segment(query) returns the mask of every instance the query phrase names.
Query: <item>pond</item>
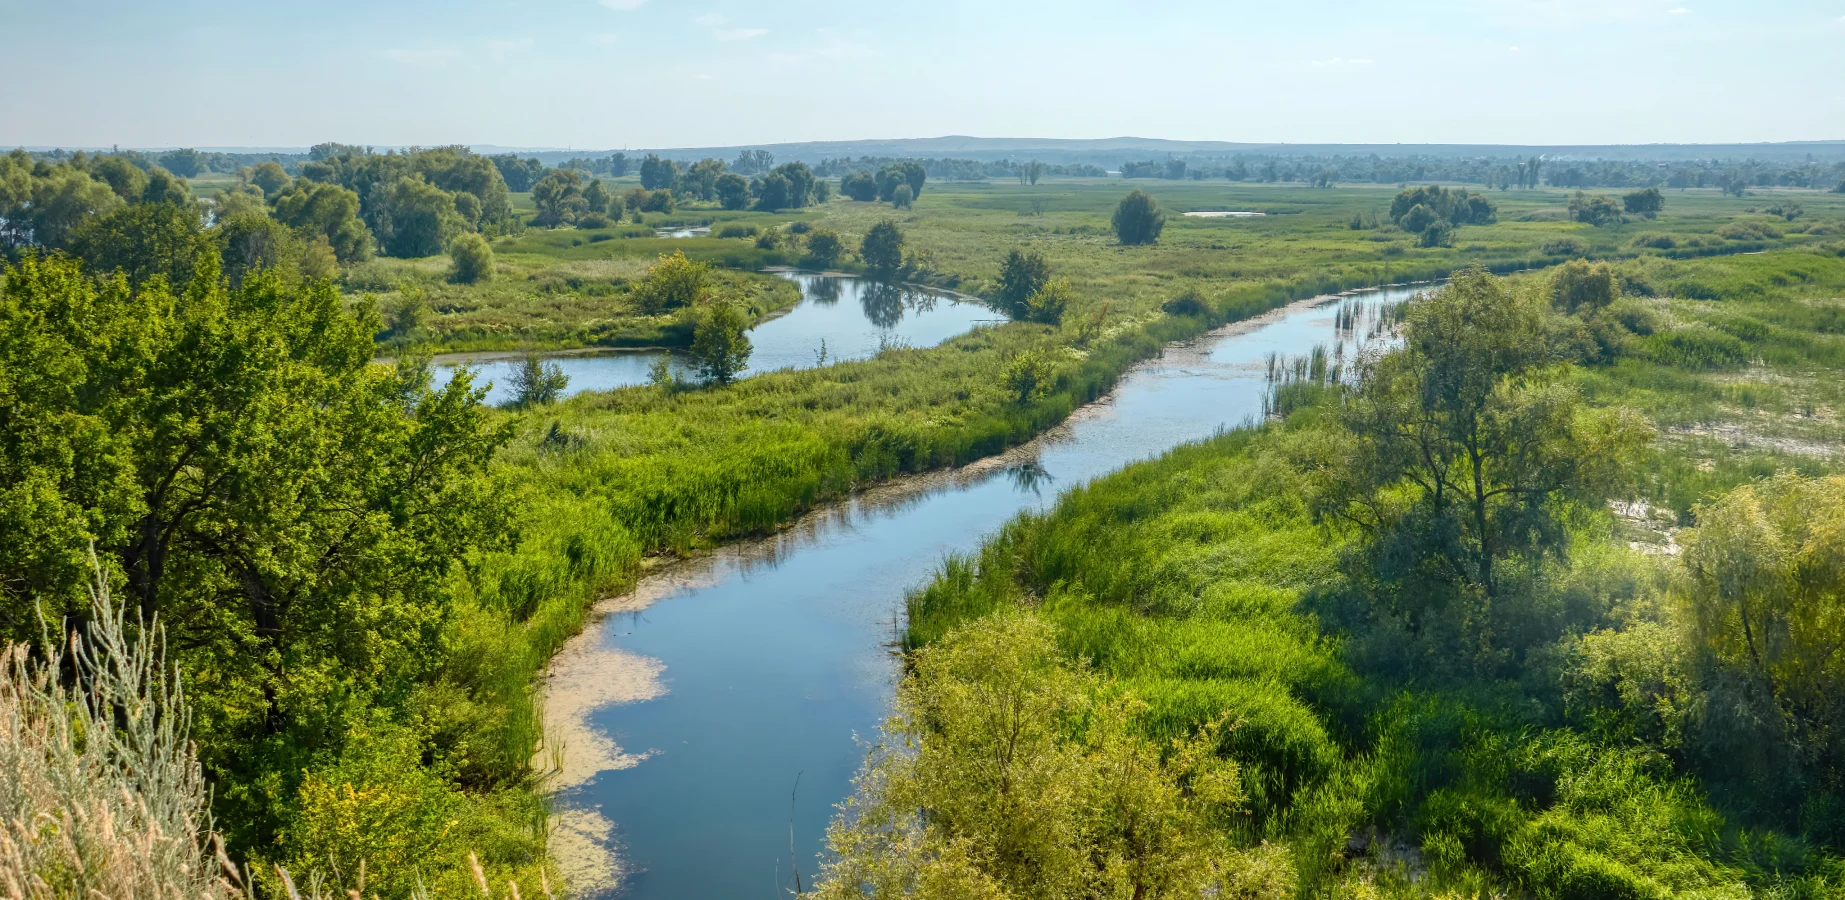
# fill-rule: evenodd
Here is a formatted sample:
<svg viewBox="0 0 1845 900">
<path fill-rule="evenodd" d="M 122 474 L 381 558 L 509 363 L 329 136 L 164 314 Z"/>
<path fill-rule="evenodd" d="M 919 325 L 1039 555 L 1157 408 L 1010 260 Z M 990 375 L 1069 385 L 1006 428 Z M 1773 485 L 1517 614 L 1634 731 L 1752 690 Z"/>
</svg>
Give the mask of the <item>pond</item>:
<svg viewBox="0 0 1845 900">
<path fill-rule="evenodd" d="M 931 347 L 1000 317 L 990 309 L 969 298 L 849 276 L 786 272 L 781 275 L 798 283 L 803 298 L 793 308 L 758 324 L 749 334 L 754 349 L 743 377 L 768 371 L 867 358 L 890 346 Z M 659 349 L 595 352 L 570 352 L 547 355 L 570 379 L 565 395 L 647 384 L 654 361 L 668 355 L 682 373 L 689 371 L 689 360 L 683 353 Z M 471 365 L 477 372 L 477 384 L 491 382 L 486 401 L 497 406 L 513 399 L 512 375 L 519 363 L 517 354 L 459 354 L 439 359 L 434 381 L 444 385 L 459 365 Z"/>
<path fill-rule="evenodd" d="M 814 512 L 771 538 L 735 544 L 647 576 L 632 595 L 604 601 L 601 617 L 568 645 L 550 670 L 546 729 L 565 745 L 556 799 L 554 851 L 582 895 L 645 899 L 770 897 L 792 888 L 794 868 L 811 885 L 828 824 L 864 759 L 865 747 L 887 714 L 897 672 L 892 652 L 906 593 L 926 583 L 946 555 L 969 552 L 1020 511 L 1046 508 L 1064 489 L 1261 416 L 1272 355 L 1301 355 L 1320 344 L 1348 360 L 1378 340 L 1383 309 L 1414 295 L 1416 288 L 1393 287 L 1302 303 L 1168 348 L 1164 356 L 1134 368 L 1111 395 L 1076 412 L 1066 423 L 1021 448 L 963 469 L 893 482 Z"/>
</svg>

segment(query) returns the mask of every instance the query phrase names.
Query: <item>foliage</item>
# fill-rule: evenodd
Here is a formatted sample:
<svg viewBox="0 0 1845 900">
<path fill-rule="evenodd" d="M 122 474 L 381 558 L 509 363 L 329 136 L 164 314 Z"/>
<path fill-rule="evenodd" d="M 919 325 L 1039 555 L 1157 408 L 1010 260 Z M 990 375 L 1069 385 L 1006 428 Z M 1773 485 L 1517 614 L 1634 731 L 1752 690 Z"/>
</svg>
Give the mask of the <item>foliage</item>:
<svg viewBox="0 0 1845 900">
<path fill-rule="evenodd" d="M 1057 278 L 1046 283 L 1028 297 L 1024 305 L 1022 319 L 1050 325 L 1059 325 L 1065 312 L 1076 297 L 1076 292 L 1067 278 Z"/>
<path fill-rule="evenodd" d="M 1647 426 L 1630 413 L 1585 411 L 1575 391 L 1545 376 L 1567 347 L 1556 339 L 1542 300 L 1511 289 L 1481 270 L 1468 270 L 1435 293 L 1411 304 L 1405 317 L 1403 350 L 1363 364 L 1358 386 L 1340 418 L 1350 436 L 1318 464 L 1324 480 L 1314 502 L 1318 514 L 1356 527 L 1366 538 L 1362 575 L 1415 623 L 1444 610 L 1450 596 L 1496 598 L 1501 590 L 1500 561 L 1555 552 L 1565 543 L 1564 505 L 1571 501 L 1601 503 L 1650 436 Z"/>
<path fill-rule="evenodd" d="M 67 163 L 53 166 L 37 164 L 23 151 L 15 151 L 0 159 L 0 248 L 9 252 L 29 246 L 63 248 L 77 226 L 91 216 L 104 213 L 122 204 L 122 200 L 107 182 L 93 178 L 88 172 Z"/>
<path fill-rule="evenodd" d="M 1622 209 L 1609 196 L 1597 194 L 1592 197 L 1579 190 L 1571 199 L 1568 206 L 1569 215 L 1572 220 L 1599 227 L 1623 222 Z"/>
<path fill-rule="evenodd" d="M 662 255 L 633 288 L 630 297 L 639 309 L 649 314 L 658 314 L 697 305 L 704 299 L 710 283 L 710 269 L 707 264 L 690 260 L 682 252 L 676 251 L 670 256 Z"/>
<path fill-rule="evenodd" d="M 556 169 L 545 175 L 532 187 L 532 198 L 538 212 L 532 223 L 544 227 L 556 227 L 574 222 L 579 215 L 589 211 L 588 201 L 583 196 L 582 175 L 574 169 Z"/>
<path fill-rule="evenodd" d="M 721 206 L 724 210 L 742 210 L 750 204 L 749 182 L 743 176 L 733 173 L 725 173 L 717 179 L 714 188 Z"/>
<path fill-rule="evenodd" d="M 895 204 L 898 190 L 903 187 L 909 187 L 911 199 L 919 197 L 926 181 L 926 171 L 921 164 L 911 161 L 902 161 L 880 169 L 875 178 L 878 199 Z"/>
<path fill-rule="evenodd" d="M 373 247 L 372 236 L 359 217 L 360 201 L 356 192 L 335 185 L 310 183 L 303 180 L 281 194 L 275 200 L 274 218 L 306 238 L 326 240 L 340 263 L 349 264 L 370 258 Z"/>
<path fill-rule="evenodd" d="M 868 202 L 878 199 L 879 182 L 870 172 L 858 171 L 849 173 L 842 178 L 840 191 L 853 201 Z"/>
<path fill-rule="evenodd" d="M 706 379 L 719 385 L 727 385 L 746 367 L 752 351 L 751 343 L 746 334 L 747 323 L 735 303 L 729 300 L 720 300 L 707 305 L 699 315 L 690 352 L 698 370 Z"/>
<path fill-rule="evenodd" d="M 1050 279 L 1049 265 L 1041 252 L 1014 250 L 1010 251 L 1002 266 L 998 282 L 998 300 L 1014 319 L 1025 318 L 1029 298 L 1040 290 Z"/>
<path fill-rule="evenodd" d="M 1198 736 L 1163 747 L 1138 733 L 1132 722 L 1145 705 L 1061 659 L 1048 625 L 1022 616 L 1001 616 L 948 635 L 938 644 L 915 653 L 881 746 L 828 840 L 837 857 L 829 861 L 816 890 L 821 897 L 1007 898 L 1285 896 L 1293 885 L 1285 855 L 1263 850 L 1237 852 L 1213 828 L 1236 817 L 1246 800 L 1237 766 L 1215 755 L 1219 725 L 1207 725 Z"/>
<path fill-rule="evenodd" d="M 1164 226 L 1164 215 L 1159 209 L 1157 201 L 1137 188 L 1121 200 L 1114 213 L 1111 222 L 1118 239 L 1124 246 L 1148 245 L 1156 242 Z"/>
<path fill-rule="evenodd" d="M 440 631 L 453 599 L 444 581 L 467 551 L 495 547 L 503 538 L 500 505 L 482 474 L 507 432 L 490 425 L 465 374 L 438 392 L 371 363 L 373 323 L 350 312 L 324 281 L 291 285 L 268 273 L 252 273 L 233 289 L 207 254 L 196 263 L 192 284 L 176 296 L 158 278 L 135 290 L 119 280 L 97 286 L 70 260 L 29 258 L 8 270 L 0 287 L 0 381 L 10 386 L 0 452 L 0 559 L 5 559 L 0 627 L 16 638 L 31 633 L 33 614 L 86 616 L 85 564 L 92 545 L 144 616 L 164 620 L 200 717 L 199 747 L 238 839 L 253 847 L 272 839 L 295 779 L 311 754 L 327 749 L 327 725 L 352 709 L 400 695 L 441 662 Z"/>
<path fill-rule="evenodd" d="M 91 271 L 99 273 L 121 273 L 133 285 L 140 285 L 156 275 L 165 278 L 169 285 L 185 285 L 191 280 L 194 262 L 202 252 L 212 252 L 209 239 L 202 233 L 197 209 L 164 203 L 148 203 L 121 207 L 108 213 L 86 219 L 73 231 L 70 241 L 70 252 L 83 259 Z"/>
<path fill-rule="evenodd" d="M 401 257 L 421 257 L 440 254 L 452 237 L 468 228 L 467 222 L 456 210 L 455 195 L 442 190 L 418 176 L 400 178 L 388 189 L 387 200 L 374 231 L 380 231 L 380 242 L 390 255 Z"/>
<path fill-rule="evenodd" d="M 493 250 L 487 240 L 477 233 L 464 233 L 452 240 L 447 248 L 452 265 L 450 278 L 455 282 L 465 284 L 476 284 L 492 280 L 495 273 Z"/>
<path fill-rule="evenodd" d="M 808 234 L 805 241 L 805 258 L 820 267 L 829 267 L 839 260 L 846 250 L 837 233 L 824 229 L 816 229 Z"/>
<path fill-rule="evenodd" d="M 1664 209 L 1665 203 L 1663 194 L 1655 187 L 1650 187 L 1628 193 L 1623 196 L 1623 208 L 1627 214 L 1641 216 L 1648 219 L 1654 219 Z"/>
<path fill-rule="evenodd" d="M 640 181 L 642 188 L 650 191 L 672 188 L 678 179 L 679 169 L 678 164 L 650 153 L 643 160 L 640 166 Z"/>
<path fill-rule="evenodd" d="M 1027 349 L 1014 355 L 1006 361 L 1001 373 L 1003 383 L 1007 391 L 1014 395 L 1016 402 L 1023 404 L 1042 399 L 1054 384 L 1056 372 L 1055 365 L 1050 355 L 1039 349 Z"/>
<path fill-rule="evenodd" d="M 897 186 L 891 197 L 892 206 L 897 209 L 910 209 L 913 204 L 913 194 L 907 183 Z"/>
<path fill-rule="evenodd" d="M 903 267 L 903 254 L 904 236 L 893 221 L 885 220 L 873 226 L 866 234 L 861 243 L 859 254 L 862 261 L 874 273 L 887 277 L 895 274 Z"/>
<path fill-rule="evenodd" d="M 1557 267 L 1551 279 L 1551 303 L 1558 309 L 1572 315 L 1591 314 L 1607 308 L 1619 297 L 1619 288 L 1612 267 L 1605 263 L 1590 263 L 1577 258 Z"/>
<path fill-rule="evenodd" d="M 534 351 L 525 353 L 520 359 L 520 364 L 513 372 L 510 379 L 513 398 L 508 405 L 518 409 L 525 409 L 552 404 L 558 400 L 568 385 L 568 377 L 556 363 L 547 361 L 543 355 Z"/>
</svg>

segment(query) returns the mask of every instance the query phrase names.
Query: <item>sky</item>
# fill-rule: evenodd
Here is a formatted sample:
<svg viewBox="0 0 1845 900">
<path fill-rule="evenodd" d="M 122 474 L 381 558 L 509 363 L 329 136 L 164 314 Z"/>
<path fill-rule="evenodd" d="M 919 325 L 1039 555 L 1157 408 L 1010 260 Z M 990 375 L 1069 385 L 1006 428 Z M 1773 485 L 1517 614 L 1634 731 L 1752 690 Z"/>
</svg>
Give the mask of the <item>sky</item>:
<svg viewBox="0 0 1845 900">
<path fill-rule="evenodd" d="M 1121 136 L 1256 142 L 1585 144 L 1845 139 L 1845 0 L 1397 0 L 1389 3 L 1316 0 L 1064 0 L 1055 3 L 1000 0 L 320 0 L 288 3 L 221 0 L 0 0 L 0 33 L 14 87 L 0 92 L 0 146 L 301 147 L 327 140 L 381 146 L 467 144 L 598 150 L 942 136 L 1093 138 Z"/>
</svg>

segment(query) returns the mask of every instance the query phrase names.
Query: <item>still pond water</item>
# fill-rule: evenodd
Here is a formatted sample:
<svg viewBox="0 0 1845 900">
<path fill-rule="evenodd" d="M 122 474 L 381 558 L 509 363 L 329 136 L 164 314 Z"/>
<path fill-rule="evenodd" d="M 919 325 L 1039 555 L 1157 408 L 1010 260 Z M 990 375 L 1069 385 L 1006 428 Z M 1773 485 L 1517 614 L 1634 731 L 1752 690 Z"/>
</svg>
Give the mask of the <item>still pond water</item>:
<svg viewBox="0 0 1845 900">
<path fill-rule="evenodd" d="M 748 333 L 754 349 L 744 376 L 786 368 L 809 368 L 820 362 L 823 349 L 825 363 L 867 358 L 887 346 L 931 347 L 999 317 L 982 304 L 936 292 L 881 283 L 854 277 L 783 273 L 798 284 L 803 297 L 795 307 L 758 325 Z M 657 349 L 583 354 L 557 354 L 550 359 L 570 378 L 565 395 L 648 384 L 650 369 L 659 357 L 670 355 L 683 372 L 690 364 L 684 354 Z M 469 365 L 476 370 L 476 385 L 491 382 L 486 401 L 495 406 L 512 400 L 511 376 L 519 362 L 502 354 L 475 361 L 466 358 L 446 359 L 436 369 L 436 385 L 445 384 L 458 365 Z"/>
</svg>

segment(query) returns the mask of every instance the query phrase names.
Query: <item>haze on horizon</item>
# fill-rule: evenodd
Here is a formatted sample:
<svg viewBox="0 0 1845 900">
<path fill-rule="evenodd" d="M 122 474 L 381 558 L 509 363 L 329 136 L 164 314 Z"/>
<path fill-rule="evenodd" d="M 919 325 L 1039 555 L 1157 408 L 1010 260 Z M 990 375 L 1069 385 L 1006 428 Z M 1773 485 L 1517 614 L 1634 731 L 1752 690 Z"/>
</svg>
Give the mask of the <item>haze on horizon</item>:
<svg viewBox="0 0 1845 900">
<path fill-rule="evenodd" d="M 1845 1 L 1788 0 L 1770 5 L 1728 0 L 1409 0 L 1392 6 L 1311 0 L 1290 4 L 1165 0 L 1134 8 L 1086 0 L 1058 4 L 945 0 L 928 9 L 832 0 L 448 0 L 324 0 L 313 9 L 234 1 L 0 0 L 12 61 L 29 89 L 0 93 L 0 145 L 300 147 L 326 140 L 383 145 L 462 143 L 591 149 L 710 146 L 955 135 L 1082 138 L 1121 136 L 1250 142 L 1574 144 L 1723 143 L 1845 139 Z"/>
</svg>

